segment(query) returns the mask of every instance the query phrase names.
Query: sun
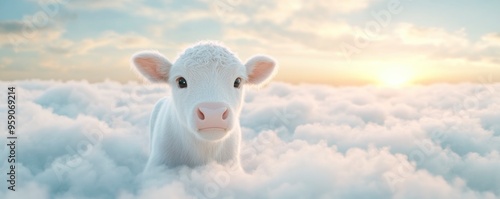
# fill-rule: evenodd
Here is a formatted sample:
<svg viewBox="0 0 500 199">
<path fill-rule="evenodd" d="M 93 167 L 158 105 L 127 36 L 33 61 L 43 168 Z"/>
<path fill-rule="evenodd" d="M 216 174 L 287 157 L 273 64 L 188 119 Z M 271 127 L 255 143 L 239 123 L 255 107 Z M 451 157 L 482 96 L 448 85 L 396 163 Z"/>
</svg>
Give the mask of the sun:
<svg viewBox="0 0 500 199">
<path fill-rule="evenodd" d="M 379 81 L 382 85 L 386 86 L 395 87 L 401 87 L 406 85 L 409 84 L 412 78 L 412 71 L 407 67 L 400 66 L 398 67 L 389 67 L 381 70 L 379 74 Z"/>
</svg>

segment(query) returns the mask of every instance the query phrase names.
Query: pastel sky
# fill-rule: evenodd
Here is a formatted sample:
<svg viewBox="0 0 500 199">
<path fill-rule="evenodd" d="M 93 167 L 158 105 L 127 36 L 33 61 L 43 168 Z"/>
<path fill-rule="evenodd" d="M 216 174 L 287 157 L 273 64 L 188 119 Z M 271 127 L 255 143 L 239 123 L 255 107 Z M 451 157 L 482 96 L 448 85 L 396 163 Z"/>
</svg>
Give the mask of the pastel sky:
<svg viewBox="0 0 500 199">
<path fill-rule="evenodd" d="M 173 61 L 184 48 L 200 40 L 219 40 L 232 49 L 244 61 L 254 54 L 267 54 L 276 58 L 281 67 L 276 79 L 296 83 L 318 83 L 338 85 L 379 84 L 393 85 L 447 82 L 497 82 L 500 78 L 500 1 L 490 0 L 481 1 L 461 0 L 359 0 L 355 1 L 327 0 L 306 1 L 302 0 L 281 1 L 215 0 L 162 1 L 132 0 L 22 0 L 18 1 L 0 1 L 0 80 L 33 79 L 45 79 L 102 81 L 108 79 L 124 82 L 140 80 L 129 68 L 129 57 L 138 50 L 156 49 Z"/>
</svg>

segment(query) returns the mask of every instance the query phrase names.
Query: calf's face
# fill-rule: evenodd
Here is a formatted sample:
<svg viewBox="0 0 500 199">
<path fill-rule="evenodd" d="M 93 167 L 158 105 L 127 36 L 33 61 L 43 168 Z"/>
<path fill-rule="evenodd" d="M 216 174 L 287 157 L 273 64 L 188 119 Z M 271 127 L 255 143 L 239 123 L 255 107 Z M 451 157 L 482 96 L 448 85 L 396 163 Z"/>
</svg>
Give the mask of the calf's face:
<svg viewBox="0 0 500 199">
<path fill-rule="evenodd" d="M 243 64 L 230 52 L 225 47 L 210 45 L 204 46 L 195 46 L 188 49 L 172 64 L 162 55 L 153 51 L 144 51 L 136 53 L 132 58 L 132 62 L 136 69 L 151 82 L 165 82 L 171 84 L 173 101 L 180 123 L 199 139 L 210 141 L 223 140 L 237 124 L 243 101 L 243 96 L 245 85 L 260 85 L 266 83 L 275 73 L 277 66 L 271 58 L 264 56 L 255 56 Z"/>
</svg>

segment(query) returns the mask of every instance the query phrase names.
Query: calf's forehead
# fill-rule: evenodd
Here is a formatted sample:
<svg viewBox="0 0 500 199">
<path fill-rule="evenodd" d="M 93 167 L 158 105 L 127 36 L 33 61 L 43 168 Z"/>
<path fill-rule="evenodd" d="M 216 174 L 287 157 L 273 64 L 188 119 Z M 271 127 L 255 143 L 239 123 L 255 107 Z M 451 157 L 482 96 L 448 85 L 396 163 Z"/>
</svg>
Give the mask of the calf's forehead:
<svg viewBox="0 0 500 199">
<path fill-rule="evenodd" d="M 221 76 L 229 75 L 244 76 L 246 72 L 245 68 L 236 55 L 224 47 L 213 43 L 206 44 L 200 44 L 187 49 L 181 54 L 179 56 L 171 69 L 171 76 L 183 76 L 190 75 L 194 76 L 203 75 L 214 75 Z"/>
</svg>

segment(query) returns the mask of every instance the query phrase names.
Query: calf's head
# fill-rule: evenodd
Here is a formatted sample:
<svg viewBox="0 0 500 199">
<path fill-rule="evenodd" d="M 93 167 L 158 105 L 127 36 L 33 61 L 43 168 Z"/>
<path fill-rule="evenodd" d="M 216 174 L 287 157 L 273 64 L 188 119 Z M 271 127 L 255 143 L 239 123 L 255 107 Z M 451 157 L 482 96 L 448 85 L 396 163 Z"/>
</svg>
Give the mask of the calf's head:
<svg viewBox="0 0 500 199">
<path fill-rule="evenodd" d="M 244 89 L 246 85 L 261 85 L 269 81 L 277 70 L 277 65 L 272 58 L 261 55 L 252 57 L 244 64 L 231 52 L 227 48 L 215 43 L 201 43 L 186 49 L 172 65 L 161 53 L 153 51 L 144 51 L 134 54 L 131 61 L 136 70 L 152 82 L 164 82 L 170 84 L 174 106 L 180 123 L 199 139 L 211 141 L 221 140 L 227 136 L 238 122 L 238 118 L 240 113 L 243 100 Z"/>
</svg>

